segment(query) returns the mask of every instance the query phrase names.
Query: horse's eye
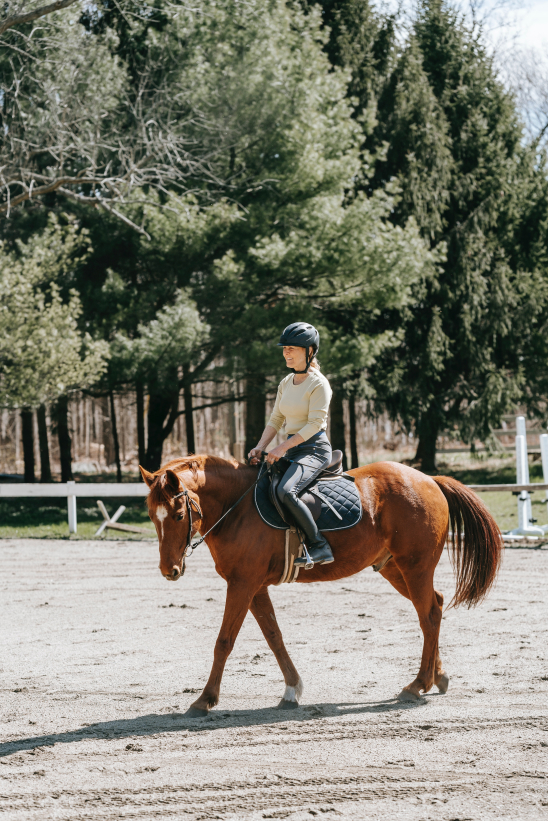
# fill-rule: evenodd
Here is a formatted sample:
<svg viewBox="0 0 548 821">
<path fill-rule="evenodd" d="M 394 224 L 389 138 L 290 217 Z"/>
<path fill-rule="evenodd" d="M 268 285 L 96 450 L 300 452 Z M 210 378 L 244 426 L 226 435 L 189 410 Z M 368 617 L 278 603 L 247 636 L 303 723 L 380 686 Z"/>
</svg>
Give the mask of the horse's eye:
<svg viewBox="0 0 548 821">
<path fill-rule="evenodd" d="M 183 520 L 184 516 L 184 513 L 181 513 L 177 515 L 176 520 L 179 521 Z"/>
</svg>

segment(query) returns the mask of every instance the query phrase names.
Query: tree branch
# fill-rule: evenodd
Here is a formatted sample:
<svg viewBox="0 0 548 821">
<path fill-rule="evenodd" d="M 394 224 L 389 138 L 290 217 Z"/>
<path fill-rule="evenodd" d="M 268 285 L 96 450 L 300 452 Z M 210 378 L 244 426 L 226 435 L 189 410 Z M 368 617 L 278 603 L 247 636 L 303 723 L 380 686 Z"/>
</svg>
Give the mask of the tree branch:
<svg viewBox="0 0 548 821">
<path fill-rule="evenodd" d="M 77 0 L 58 0 L 46 6 L 41 7 L 31 12 L 10 17 L 0 23 L 0 35 L 9 29 L 15 26 L 34 21 L 34 20 L 59 10 L 63 9 L 75 3 Z"/>
<path fill-rule="evenodd" d="M 77 202 L 79 201 L 90 202 L 95 205 L 101 207 L 119 219 L 128 226 L 139 233 L 144 235 L 150 242 L 151 238 L 146 230 L 136 224 L 105 201 L 98 198 L 81 197 L 68 189 L 60 188 L 56 191 L 70 198 Z"/>
<path fill-rule="evenodd" d="M 548 122 L 546 122 L 546 123 L 537 136 L 533 142 L 533 143 L 536 147 L 541 141 L 545 134 L 548 129 Z"/>
<path fill-rule="evenodd" d="M 75 178 L 66 177 L 57 179 L 46 185 L 38 187 L 33 189 L 32 187 L 23 193 L 13 198 L 8 198 L 8 201 L 0 205 L 0 213 L 5 212 L 9 215 L 10 210 L 33 196 L 37 196 L 55 191 L 64 185 L 77 184 L 93 184 L 97 182 L 97 179 Z M 8 197 L 9 197 L 9 188 L 8 190 Z"/>
<path fill-rule="evenodd" d="M 196 381 L 193 377 L 203 372 L 214 360 L 219 353 L 222 346 L 215 346 L 209 353 L 205 355 L 201 362 L 191 371 L 189 373 L 189 379 L 191 385 Z M 185 377 L 179 380 L 179 390 L 184 386 L 186 380 Z"/>
</svg>

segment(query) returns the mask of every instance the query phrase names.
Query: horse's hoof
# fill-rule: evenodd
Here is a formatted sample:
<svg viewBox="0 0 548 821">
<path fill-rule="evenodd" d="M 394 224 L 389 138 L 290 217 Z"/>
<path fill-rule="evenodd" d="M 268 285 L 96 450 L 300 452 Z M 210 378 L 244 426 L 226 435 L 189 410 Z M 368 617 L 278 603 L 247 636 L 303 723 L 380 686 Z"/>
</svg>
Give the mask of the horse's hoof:
<svg viewBox="0 0 548 821">
<path fill-rule="evenodd" d="M 282 710 L 293 710 L 298 708 L 299 706 L 298 702 L 294 701 L 289 701 L 282 698 L 278 705 L 277 709 Z"/>
<path fill-rule="evenodd" d="M 447 692 L 449 684 L 449 678 L 447 674 L 443 673 L 437 683 L 438 691 L 439 689 L 440 694 L 444 694 Z"/>
<path fill-rule="evenodd" d="M 191 706 L 184 715 L 185 718 L 202 718 L 208 716 L 208 710 Z"/>
<path fill-rule="evenodd" d="M 398 702 L 411 702 L 415 703 L 421 700 L 420 696 L 404 688 L 397 697 Z"/>
</svg>

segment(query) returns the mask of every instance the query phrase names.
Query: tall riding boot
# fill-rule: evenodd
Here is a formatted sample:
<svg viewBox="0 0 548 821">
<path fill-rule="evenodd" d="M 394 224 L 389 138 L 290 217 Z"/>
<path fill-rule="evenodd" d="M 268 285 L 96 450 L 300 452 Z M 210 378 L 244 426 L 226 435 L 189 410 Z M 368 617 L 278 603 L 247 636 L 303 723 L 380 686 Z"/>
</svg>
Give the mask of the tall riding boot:
<svg viewBox="0 0 548 821">
<path fill-rule="evenodd" d="M 293 520 L 297 525 L 305 534 L 310 557 L 315 564 L 324 564 L 333 562 L 334 558 L 329 544 L 325 538 L 318 529 L 310 511 L 306 505 L 294 494 L 290 492 L 284 495 L 283 503 L 290 514 Z M 308 564 L 305 557 L 295 559 L 295 565 L 299 566 Z"/>
</svg>

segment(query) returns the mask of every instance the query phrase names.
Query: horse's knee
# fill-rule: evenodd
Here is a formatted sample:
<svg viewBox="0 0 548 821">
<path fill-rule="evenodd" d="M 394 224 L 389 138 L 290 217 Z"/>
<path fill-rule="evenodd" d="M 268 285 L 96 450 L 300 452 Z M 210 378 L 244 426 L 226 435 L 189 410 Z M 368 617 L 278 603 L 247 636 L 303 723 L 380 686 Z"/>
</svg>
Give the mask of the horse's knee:
<svg viewBox="0 0 548 821">
<path fill-rule="evenodd" d="M 231 652 L 234 646 L 235 640 L 232 638 L 228 637 L 226 638 L 218 638 L 216 642 L 215 649 L 215 654 L 224 657 L 228 656 Z"/>
</svg>

